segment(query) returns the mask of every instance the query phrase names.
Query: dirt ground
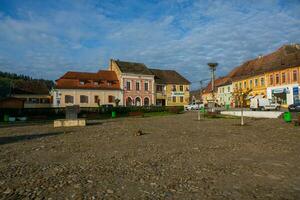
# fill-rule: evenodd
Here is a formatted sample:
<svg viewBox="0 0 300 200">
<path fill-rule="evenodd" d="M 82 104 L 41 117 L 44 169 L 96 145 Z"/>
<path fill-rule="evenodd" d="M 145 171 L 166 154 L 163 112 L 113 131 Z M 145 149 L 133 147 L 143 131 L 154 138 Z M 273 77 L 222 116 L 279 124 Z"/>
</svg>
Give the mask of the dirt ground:
<svg viewBox="0 0 300 200">
<path fill-rule="evenodd" d="M 123 118 L 103 121 L 86 127 L 66 128 L 59 128 L 55 129 L 50 125 L 42 125 L 19 127 L 0 128 L 0 199 L 130 199 L 300 199 L 300 128 L 284 123 L 282 119 L 247 119 L 244 128 L 238 125 L 239 119 L 206 119 L 200 122 L 196 120 L 197 113 L 190 112 L 183 114 L 158 117 L 138 118 Z M 142 131 L 143 135 L 137 136 L 138 129 Z"/>
</svg>

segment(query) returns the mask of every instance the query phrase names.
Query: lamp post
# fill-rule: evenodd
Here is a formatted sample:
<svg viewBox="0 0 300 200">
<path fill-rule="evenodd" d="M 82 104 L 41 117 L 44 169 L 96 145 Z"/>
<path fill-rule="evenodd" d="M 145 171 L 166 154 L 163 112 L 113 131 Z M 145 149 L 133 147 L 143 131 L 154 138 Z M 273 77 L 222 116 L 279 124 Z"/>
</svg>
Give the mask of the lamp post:
<svg viewBox="0 0 300 200">
<path fill-rule="evenodd" d="M 215 83 L 214 82 L 215 78 L 215 74 L 216 68 L 218 64 L 219 63 L 208 63 L 208 65 L 211 71 L 211 78 L 212 94 L 212 102 L 213 100 L 212 112 L 214 112 L 215 102 L 214 87 Z"/>
</svg>

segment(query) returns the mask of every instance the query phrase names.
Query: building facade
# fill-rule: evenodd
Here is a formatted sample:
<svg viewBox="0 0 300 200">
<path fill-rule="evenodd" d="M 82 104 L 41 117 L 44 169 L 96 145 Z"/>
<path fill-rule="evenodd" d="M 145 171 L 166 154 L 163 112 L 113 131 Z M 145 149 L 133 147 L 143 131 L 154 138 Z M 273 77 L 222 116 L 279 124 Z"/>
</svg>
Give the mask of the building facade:
<svg viewBox="0 0 300 200">
<path fill-rule="evenodd" d="M 218 86 L 217 93 L 217 100 L 219 105 L 221 106 L 230 105 L 232 104 L 232 99 L 233 101 L 232 96 L 233 88 L 231 83 L 226 83 L 223 85 Z"/>
<path fill-rule="evenodd" d="M 155 93 L 156 105 L 163 106 L 182 106 L 187 105 L 189 104 L 190 92 L 190 82 L 177 72 L 173 70 L 171 70 L 150 69 L 150 70 L 155 76 Z"/>
<path fill-rule="evenodd" d="M 296 67 L 292 67 L 285 69 L 268 72 L 266 74 L 267 80 L 268 78 L 267 85 L 267 97 L 275 102 L 277 102 L 284 106 L 287 106 L 294 103 L 295 102 L 299 101 L 300 97 L 299 95 L 300 77 L 300 66 L 294 66 Z"/>
<path fill-rule="evenodd" d="M 115 106 L 116 104 L 121 105 L 123 104 L 123 100 L 122 95 L 120 88 L 120 84 L 116 74 L 112 71 L 100 71 L 96 73 L 78 72 L 68 72 L 56 81 L 56 86 L 51 92 L 53 99 L 53 107 L 64 107 L 74 105 L 78 105 L 81 107 L 97 107 L 108 104 Z"/>
<path fill-rule="evenodd" d="M 129 62 L 111 59 L 110 61 L 109 70 L 115 72 L 120 82 L 120 86 L 122 91 L 122 98 L 124 105 L 129 106 L 149 106 L 155 104 L 154 85 L 154 76 L 150 70 L 142 63 Z"/>
<path fill-rule="evenodd" d="M 13 85 L 11 97 L 17 98 L 23 100 L 24 102 L 23 107 L 26 108 L 47 108 L 51 107 L 52 99 L 50 94 L 49 93 L 50 88 L 44 83 L 39 81 L 28 81 L 24 82 L 20 82 Z"/>
<path fill-rule="evenodd" d="M 285 45 L 273 52 L 264 56 L 260 56 L 252 60 L 247 61 L 240 66 L 236 67 L 229 73 L 228 77 L 232 78 L 233 82 L 233 88 L 235 94 L 237 91 L 250 92 L 246 100 L 246 105 L 250 105 L 250 99 L 258 95 L 261 95 L 278 103 L 285 107 L 299 100 L 299 84 L 300 48 L 300 44 L 294 44 L 290 45 Z"/>
</svg>

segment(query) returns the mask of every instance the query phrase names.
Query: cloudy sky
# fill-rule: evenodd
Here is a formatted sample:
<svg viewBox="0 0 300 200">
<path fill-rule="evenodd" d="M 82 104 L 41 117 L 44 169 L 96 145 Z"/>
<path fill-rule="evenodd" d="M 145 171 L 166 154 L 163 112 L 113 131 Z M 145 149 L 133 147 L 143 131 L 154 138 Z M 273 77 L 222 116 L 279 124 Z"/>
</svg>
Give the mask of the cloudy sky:
<svg viewBox="0 0 300 200">
<path fill-rule="evenodd" d="M 0 70 L 29 75 L 38 78 L 56 79 L 68 70 L 87 71 L 96 71 L 100 69 L 106 69 L 110 58 L 133 61 L 142 62 L 149 66 L 164 69 L 176 69 L 192 82 L 209 77 L 207 63 L 212 61 L 220 63 L 217 70 L 218 75 L 225 75 L 232 69 L 248 59 L 252 59 L 261 54 L 272 52 L 284 44 L 295 43 L 300 43 L 300 0 L 224 0 L 204 1 L 177 0 L 37 0 L 0 0 Z"/>
</svg>

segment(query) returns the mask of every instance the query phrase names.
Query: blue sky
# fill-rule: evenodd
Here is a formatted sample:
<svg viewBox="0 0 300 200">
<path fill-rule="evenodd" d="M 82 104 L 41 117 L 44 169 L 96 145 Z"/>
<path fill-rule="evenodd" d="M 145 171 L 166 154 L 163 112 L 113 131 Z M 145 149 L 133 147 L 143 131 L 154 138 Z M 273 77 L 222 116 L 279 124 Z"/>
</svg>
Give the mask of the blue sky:
<svg viewBox="0 0 300 200">
<path fill-rule="evenodd" d="M 38 78 L 56 79 L 68 70 L 79 71 L 94 71 L 107 68 L 110 58 L 133 61 L 142 62 L 149 66 L 164 69 L 175 69 L 191 81 L 207 78 L 209 74 L 207 63 L 212 61 L 219 63 L 217 75 L 225 75 L 232 69 L 248 59 L 252 59 L 261 54 L 272 52 L 284 44 L 295 43 L 300 43 L 300 0 L 239 0 L 217 0 L 213 1 L 205 0 L 194 1 L 190 0 L 79 0 L 0 0 L 0 70 L 29 75 Z"/>
</svg>

